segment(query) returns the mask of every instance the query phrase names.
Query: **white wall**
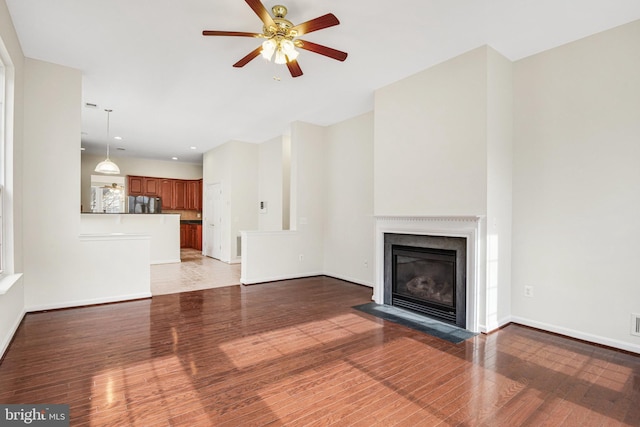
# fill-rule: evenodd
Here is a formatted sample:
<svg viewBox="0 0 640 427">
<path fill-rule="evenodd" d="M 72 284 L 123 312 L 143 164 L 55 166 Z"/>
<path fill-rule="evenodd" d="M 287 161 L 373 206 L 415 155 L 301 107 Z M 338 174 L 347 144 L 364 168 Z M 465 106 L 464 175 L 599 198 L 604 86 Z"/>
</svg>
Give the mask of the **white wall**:
<svg viewBox="0 0 640 427">
<path fill-rule="evenodd" d="M 5 0 L 0 0 L 0 57 L 5 66 L 6 96 L 8 102 L 5 108 L 5 126 L 4 130 L 5 150 L 3 154 L 5 165 L 2 169 L 4 184 L 4 216 L 5 224 L 3 240 L 5 248 L 5 270 L 7 274 L 18 274 L 23 272 L 23 261 L 22 208 L 23 204 L 22 189 L 23 161 L 23 89 L 24 73 L 23 69 L 24 57 L 6 6 Z M 20 278 L 16 281 L 11 280 L 12 287 L 0 296 L 0 358 L 6 349 L 25 312 L 24 293 L 24 280 Z M 4 285 L 0 279 L 0 289 Z"/>
<path fill-rule="evenodd" d="M 486 48 L 478 48 L 376 91 L 375 96 L 374 125 L 375 144 L 374 153 L 374 214 L 379 215 L 486 215 L 487 193 L 486 129 L 487 113 L 487 63 Z"/>
<path fill-rule="evenodd" d="M 267 206 L 266 212 L 260 212 L 258 216 L 259 224 L 258 229 L 261 231 L 274 231 L 283 230 L 283 139 L 281 136 L 259 144 L 259 175 L 258 179 L 259 193 L 258 198 L 260 202 L 265 202 Z"/>
<path fill-rule="evenodd" d="M 230 227 L 230 262 L 240 262 L 241 256 L 239 248 L 240 232 L 244 230 L 258 230 L 258 180 L 259 146 L 255 144 L 233 141 L 231 147 L 232 153 L 230 209 L 231 220 Z"/>
<path fill-rule="evenodd" d="M 31 59 L 25 59 L 24 112 L 24 276 L 25 304 L 28 310 L 35 310 L 114 301 L 150 296 L 149 257 L 149 238 L 131 237 L 92 239 L 80 239 L 80 215 L 79 211 L 80 193 L 80 145 L 81 73 L 77 70 Z M 57 164 L 52 182 L 51 161 Z"/>
<path fill-rule="evenodd" d="M 81 214 L 80 232 L 82 235 L 111 234 L 142 234 L 150 237 L 150 264 L 181 263 L 180 252 L 180 214 L 139 214 L 135 215 L 123 214 Z"/>
<path fill-rule="evenodd" d="M 487 179 L 486 258 L 486 293 L 481 303 L 484 310 L 480 310 L 487 330 L 493 330 L 509 322 L 511 313 L 511 261 L 512 219 L 513 113 L 513 63 L 491 48 L 486 46 L 487 56 Z"/>
<path fill-rule="evenodd" d="M 258 145 L 237 141 L 230 141 L 205 153 L 203 160 L 203 184 L 205 189 L 208 184 L 221 184 L 222 194 L 222 225 L 221 238 L 222 242 L 221 255 L 221 260 L 225 262 L 239 262 L 240 258 L 237 254 L 238 248 L 238 239 L 241 230 L 258 230 L 258 168 L 259 152 Z M 203 216 L 205 220 L 209 214 L 205 205 Z"/>
<path fill-rule="evenodd" d="M 328 127 L 325 132 L 326 139 L 325 144 L 326 195 L 323 239 L 324 245 L 324 274 L 361 284 L 373 286 L 374 242 L 373 198 L 373 111 L 365 114 Z"/>
<path fill-rule="evenodd" d="M 174 161 L 166 161 L 114 156 L 110 154 L 111 160 L 119 166 L 121 172 L 120 176 L 132 175 L 191 180 L 189 179 L 199 179 L 203 177 L 203 168 L 201 164 L 197 164 Z M 94 169 L 99 162 L 104 160 L 104 156 L 93 155 L 82 152 L 81 157 L 81 194 L 82 198 L 81 202 L 85 212 L 89 212 L 91 193 L 91 175 L 95 175 Z"/>
<path fill-rule="evenodd" d="M 515 133 L 513 188 L 514 192 L 513 287 L 512 307 L 514 319 L 523 323 L 597 342 L 640 352 L 640 337 L 630 335 L 630 314 L 640 312 L 640 283 L 636 268 L 640 253 L 640 62 L 638 47 L 640 39 L 640 20 L 566 45 L 517 62 L 514 69 Z M 533 298 L 523 297 L 523 287 L 533 286 Z"/>
<path fill-rule="evenodd" d="M 325 156 L 325 128 L 302 122 L 296 122 L 291 125 L 291 231 L 262 232 L 245 229 L 242 234 L 242 244 L 243 248 L 241 274 L 241 282 L 246 284 L 323 274 L 323 230 L 325 222 L 325 183 L 326 179 Z"/>
</svg>

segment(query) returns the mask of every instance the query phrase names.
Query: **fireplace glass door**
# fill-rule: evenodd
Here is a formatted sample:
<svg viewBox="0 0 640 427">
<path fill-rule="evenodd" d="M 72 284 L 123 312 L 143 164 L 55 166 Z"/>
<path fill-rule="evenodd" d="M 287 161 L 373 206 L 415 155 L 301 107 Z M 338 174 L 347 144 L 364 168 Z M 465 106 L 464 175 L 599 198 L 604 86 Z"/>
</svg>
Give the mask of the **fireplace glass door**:
<svg viewBox="0 0 640 427">
<path fill-rule="evenodd" d="M 394 245 L 392 249 L 393 285 L 392 304 L 398 306 L 429 314 L 443 320 L 456 322 L 456 250 L 435 249 Z"/>
</svg>

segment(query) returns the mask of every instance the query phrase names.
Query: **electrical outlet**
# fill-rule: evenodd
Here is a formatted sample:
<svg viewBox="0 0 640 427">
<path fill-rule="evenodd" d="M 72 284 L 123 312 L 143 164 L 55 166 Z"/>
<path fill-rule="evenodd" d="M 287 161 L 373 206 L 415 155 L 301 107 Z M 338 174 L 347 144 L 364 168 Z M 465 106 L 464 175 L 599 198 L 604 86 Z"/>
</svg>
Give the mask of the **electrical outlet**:
<svg viewBox="0 0 640 427">
<path fill-rule="evenodd" d="M 303 254 L 299 254 L 299 261 L 303 261 L 304 260 L 304 256 Z"/>
<path fill-rule="evenodd" d="M 533 297 L 533 286 L 529 286 L 531 285 L 527 286 L 524 286 L 524 296 L 527 297 Z"/>
<path fill-rule="evenodd" d="M 366 259 L 364 262 L 364 267 L 367 268 L 368 268 L 368 262 Z"/>
</svg>

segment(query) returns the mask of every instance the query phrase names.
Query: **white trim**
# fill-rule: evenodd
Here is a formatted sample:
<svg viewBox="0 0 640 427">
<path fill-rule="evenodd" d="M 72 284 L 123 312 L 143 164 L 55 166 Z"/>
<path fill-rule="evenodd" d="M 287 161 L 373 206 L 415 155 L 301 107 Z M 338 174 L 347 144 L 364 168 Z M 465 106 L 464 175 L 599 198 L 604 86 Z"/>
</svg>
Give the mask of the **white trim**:
<svg viewBox="0 0 640 427">
<path fill-rule="evenodd" d="M 373 283 L 364 281 L 350 277 L 338 274 L 336 274 L 329 272 L 325 272 L 324 275 L 330 277 L 345 281 L 354 283 L 360 285 L 372 288 L 373 289 L 374 288 L 374 284 Z"/>
<path fill-rule="evenodd" d="M 485 259 L 483 224 L 485 220 L 485 216 L 398 216 L 376 215 L 375 220 L 375 237 L 376 249 L 374 259 L 375 264 L 374 271 L 374 301 L 379 304 L 384 304 L 384 234 L 389 233 L 456 237 L 463 237 L 467 239 L 467 311 L 466 316 L 467 322 L 466 329 L 475 332 L 479 332 L 479 315 L 480 293 L 485 287 L 486 282 L 483 264 Z"/>
<path fill-rule="evenodd" d="M 115 297 L 108 297 L 84 300 L 80 300 L 61 303 L 54 304 L 50 304 L 28 307 L 26 312 L 34 312 L 67 308 L 72 308 L 118 302 L 127 302 L 127 301 L 151 298 L 152 294 L 149 292 L 135 294 L 123 295 Z"/>
<path fill-rule="evenodd" d="M 179 259 L 161 260 L 153 260 L 149 263 L 152 265 L 167 264 L 176 263 L 180 263 L 181 261 L 181 259 L 177 258 Z"/>
<path fill-rule="evenodd" d="M 82 234 L 78 236 L 81 241 L 94 241 L 117 240 L 151 240 L 151 236 L 147 234 L 121 233 L 106 233 L 102 234 Z"/>
<path fill-rule="evenodd" d="M 22 272 L 17 274 L 5 275 L 0 276 L 0 295 L 3 295 L 7 293 L 15 283 L 17 283 L 22 276 Z"/>
<path fill-rule="evenodd" d="M 557 326 L 529 319 L 516 316 L 512 316 L 510 320 L 514 323 L 539 329 L 549 332 L 557 333 L 563 335 L 589 342 L 603 345 L 635 353 L 640 354 L 640 344 L 633 344 L 626 342 L 587 333 L 567 328 Z"/>
<path fill-rule="evenodd" d="M 296 279 L 308 277 L 320 276 L 324 276 L 326 274 L 319 272 L 314 273 L 294 274 L 287 275 L 267 277 L 265 278 L 263 277 L 259 279 L 261 280 L 245 281 L 241 276 L 240 280 L 241 284 L 246 285 L 250 285 L 278 281 Z"/>
<path fill-rule="evenodd" d="M 21 315 L 17 316 L 16 320 L 8 332 L 2 343 L 0 347 L 0 359 L 3 357 L 17 330 L 20 325 L 26 314 L 26 311 L 23 307 Z"/>
</svg>

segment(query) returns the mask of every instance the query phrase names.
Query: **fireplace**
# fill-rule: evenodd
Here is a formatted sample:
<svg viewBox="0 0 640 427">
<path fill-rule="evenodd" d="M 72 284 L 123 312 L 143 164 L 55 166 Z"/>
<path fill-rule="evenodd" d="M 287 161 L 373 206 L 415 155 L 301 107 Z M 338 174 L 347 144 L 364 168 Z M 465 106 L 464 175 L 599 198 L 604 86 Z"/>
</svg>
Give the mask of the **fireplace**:
<svg viewBox="0 0 640 427">
<path fill-rule="evenodd" d="M 384 264 L 385 286 L 385 304 L 391 305 L 410 310 L 432 318 L 466 328 L 466 238 L 441 236 L 384 233 L 385 257 Z"/>
</svg>

